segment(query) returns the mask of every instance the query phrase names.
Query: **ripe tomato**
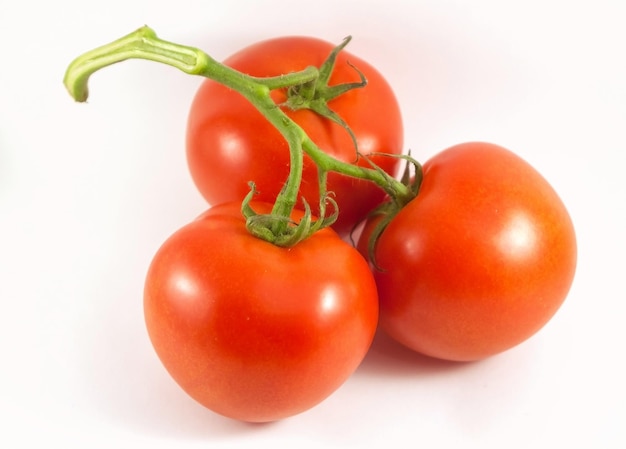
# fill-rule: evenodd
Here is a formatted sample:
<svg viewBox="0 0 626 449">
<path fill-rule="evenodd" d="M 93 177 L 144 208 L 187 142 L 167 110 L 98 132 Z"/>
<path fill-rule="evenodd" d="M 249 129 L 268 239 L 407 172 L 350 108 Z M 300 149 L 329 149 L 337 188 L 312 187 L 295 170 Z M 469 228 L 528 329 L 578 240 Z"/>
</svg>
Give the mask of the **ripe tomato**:
<svg viewBox="0 0 626 449">
<path fill-rule="evenodd" d="M 328 227 L 290 249 L 281 248 L 254 237 L 246 230 L 239 203 L 227 203 L 213 208 L 172 235 L 158 251 L 148 271 L 144 299 L 145 320 L 151 341 L 160 359 L 173 378 L 191 397 L 215 412 L 244 421 L 273 421 L 305 411 L 320 402 L 340 386 L 360 364 L 370 345 L 377 325 L 378 309 L 376 287 L 368 265 L 357 251 Z M 270 205 L 254 204 L 255 209 L 269 211 Z"/>
<path fill-rule="evenodd" d="M 248 181 L 255 181 L 259 193 L 258 200 L 273 202 L 287 178 L 289 170 L 289 150 L 286 142 L 276 129 L 241 95 L 211 80 L 206 80 L 201 85 L 190 108 L 186 141 L 188 165 L 195 184 L 209 204 L 242 200 L 249 191 Z M 359 81 L 358 73 L 347 62 L 358 68 L 369 81 L 366 87 L 353 90 L 329 102 L 329 107 L 347 122 L 357 139 L 359 151 L 366 155 L 377 152 L 398 154 L 402 151 L 403 131 L 400 110 L 392 89 L 380 73 L 368 63 L 342 50 L 338 55 L 334 71 L 330 79 L 329 85 Z M 225 60 L 225 64 L 252 76 L 274 76 L 301 70 L 312 65 L 320 67 L 335 46 L 318 39 L 303 37 L 284 37 L 261 42 L 244 49 Z M 341 213 L 333 228 L 343 235 L 385 198 L 383 192 L 371 183 L 331 173 L 328 179 L 328 190 L 334 192 Z M 355 148 L 348 132 L 341 126 L 309 110 L 299 110 L 286 112 L 322 150 L 343 161 L 350 162 L 356 161 Z M 319 200 L 317 170 L 311 160 L 306 156 L 300 196 L 304 196 L 316 214 Z M 397 158 L 371 156 L 372 160 L 390 174 L 394 174 L 398 165 Z M 285 92 L 280 90 L 271 94 L 278 105 L 286 100 Z M 360 165 L 369 166 L 365 161 L 359 160 Z"/>
<path fill-rule="evenodd" d="M 567 210 L 551 186 L 536 170 L 515 154 L 495 145 L 484 143 L 465 143 L 441 152 L 424 165 L 424 177 L 418 196 L 395 216 L 380 237 L 375 253 L 376 261 L 382 271 L 374 271 L 380 298 L 381 325 L 393 338 L 416 351 L 438 358 L 461 361 L 482 359 L 510 348 L 527 339 L 548 322 L 563 302 L 573 281 L 577 254 L 574 228 Z M 379 217 L 367 223 L 359 243 L 360 252 L 366 253 L 367 241 Z"/>
</svg>

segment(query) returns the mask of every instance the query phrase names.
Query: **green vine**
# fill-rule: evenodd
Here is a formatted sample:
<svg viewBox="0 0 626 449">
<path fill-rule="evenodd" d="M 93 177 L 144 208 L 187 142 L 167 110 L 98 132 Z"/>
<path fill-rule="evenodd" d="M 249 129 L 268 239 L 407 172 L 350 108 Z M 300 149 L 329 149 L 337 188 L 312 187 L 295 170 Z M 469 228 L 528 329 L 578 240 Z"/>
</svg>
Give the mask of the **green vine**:
<svg viewBox="0 0 626 449">
<path fill-rule="evenodd" d="M 352 138 L 358 155 L 356 140 L 349 127 L 328 105 L 329 101 L 351 90 L 364 87 L 368 80 L 355 68 L 360 77 L 360 82 L 328 86 L 338 53 L 351 41 L 349 37 L 333 50 L 321 67 L 308 67 L 301 71 L 273 77 L 255 77 L 244 74 L 220 63 L 199 49 L 161 40 L 151 28 L 145 26 L 117 40 L 82 54 L 69 65 L 65 74 L 64 83 L 71 96 L 78 102 L 85 102 L 89 95 L 88 82 L 91 75 L 102 68 L 130 59 L 144 59 L 169 65 L 189 74 L 210 78 L 240 93 L 279 131 L 288 143 L 290 154 L 290 172 L 283 189 L 276 198 L 270 214 L 258 214 L 250 205 L 255 192 L 254 184 L 242 204 L 242 213 L 246 219 L 248 230 L 254 235 L 277 245 L 286 247 L 294 245 L 321 229 L 332 224 L 340 212 L 326 185 L 327 173 L 333 172 L 373 182 L 387 193 L 395 209 L 399 209 L 416 196 L 419 183 L 395 179 L 370 161 L 371 167 L 362 167 L 338 160 L 323 152 L 293 120 L 271 99 L 270 92 L 276 89 L 288 89 L 288 100 L 280 106 L 295 109 L 307 108 L 343 126 Z M 303 172 L 303 156 L 305 152 L 318 167 L 320 192 L 319 207 L 320 217 L 314 221 L 309 205 L 305 203 L 304 217 L 296 224 L 289 218 L 297 202 Z M 421 168 L 418 163 L 408 156 L 403 156 L 415 170 L 418 179 Z M 328 205 L 333 212 L 327 215 Z"/>
</svg>

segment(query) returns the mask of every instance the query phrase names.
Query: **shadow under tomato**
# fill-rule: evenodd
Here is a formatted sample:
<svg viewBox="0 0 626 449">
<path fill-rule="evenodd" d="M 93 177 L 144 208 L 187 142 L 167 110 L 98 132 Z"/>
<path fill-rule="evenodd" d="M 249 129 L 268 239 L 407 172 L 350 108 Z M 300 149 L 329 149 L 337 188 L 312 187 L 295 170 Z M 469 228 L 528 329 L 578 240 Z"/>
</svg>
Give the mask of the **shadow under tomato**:
<svg viewBox="0 0 626 449">
<path fill-rule="evenodd" d="M 457 362 L 438 359 L 418 353 L 398 343 L 383 331 L 379 329 L 376 334 L 369 351 L 355 374 L 369 376 L 408 376 L 437 374 L 448 371 L 463 370 L 477 362 Z"/>
</svg>

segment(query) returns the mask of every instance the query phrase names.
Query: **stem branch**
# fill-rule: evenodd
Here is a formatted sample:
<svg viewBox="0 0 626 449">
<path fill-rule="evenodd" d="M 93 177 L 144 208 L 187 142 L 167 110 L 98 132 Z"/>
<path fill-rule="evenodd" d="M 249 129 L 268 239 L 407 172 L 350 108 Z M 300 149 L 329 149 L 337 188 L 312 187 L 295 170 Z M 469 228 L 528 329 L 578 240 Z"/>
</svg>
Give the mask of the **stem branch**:
<svg viewBox="0 0 626 449">
<path fill-rule="evenodd" d="M 297 202 L 303 169 L 303 153 L 308 154 L 317 165 L 321 174 L 320 183 L 326 183 L 326 173 L 332 171 L 348 176 L 368 180 L 376 184 L 398 203 L 404 204 L 414 196 L 410 188 L 386 173 L 372 163 L 372 169 L 337 160 L 320 149 L 307 135 L 271 98 L 270 91 L 275 89 L 306 90 L 307 86 L 320 85 L 331 94 L 337 95 L 336 89 L 325 87 L 337 53 L 348 43 L 348 39 L 335 49 L 321 69 L 308 67 L 301 71 L 273 77 L 260 78 L 246 75 L 218 62 L 199 49 L 161 40 L 151 28 L 145 26 L 117 40 L 85 53 L 74 60 L 68 67 L 64 77 L 64 83 L 69 93 L 76 101 L 83 102 L 88 98 L 88 81 L 91 75 L 100 69 L 128 59 L 144 59 L 169 65 L 189 74 L 202 76 L 218 82 L 240 93 L 281 133 L 288 143 L 290 152 L 290 173 L 282 190 L 277 197 L 271 215 L 259 217 L 248 205 L 254 189 L 244 202 L 242 209 L 251 226 L 261 224 L 264 229 L 256 229 L 253 233 L 281 245 L 290 246 L 305 238 L 321 226 L 330 224 L 335 217 L 320 217 L 317 225 L 311 222 L 309 206 L 305 205 L 308 215 L 295 227 L 288 219 Z M 324 211 L 327 200 L 337 206 L 328 196 L 325 187 L 321 187 L 320 210 Z M 342 91 L 365 86 L 366 80 L 362 77 L 361 83 L 341 87 Z M 323 107 L 322 112 L 330 113 L 333 120 L 332 112 Z"/>
</svg>

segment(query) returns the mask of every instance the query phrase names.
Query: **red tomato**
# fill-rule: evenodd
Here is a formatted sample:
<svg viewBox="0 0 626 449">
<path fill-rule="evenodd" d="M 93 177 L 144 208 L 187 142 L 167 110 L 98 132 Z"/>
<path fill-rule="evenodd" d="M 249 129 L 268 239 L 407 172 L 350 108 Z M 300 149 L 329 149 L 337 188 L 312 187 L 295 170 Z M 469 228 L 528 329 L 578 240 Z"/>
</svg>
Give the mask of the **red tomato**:
<svg viewBox="0 0 626 449">
<path fill-rule="evenodd" d="M 339 387 L 357 368 L 369 348 L 377 326 L 378 310 L 376 287 L 367 263 L 355 249 L 340 239 L 333 230 L 326 228 L 292 248 L 281 248 L 254 237 L 247 232 L 239 203 L 227 203 L 213 208 L 172 235 L 157 252 L 147 275 L 144 300 L 145 319 L 151 341 L 162 363 L 178 384 L 195 400 L 217 413 L 244 421 L 273 421 L 302 412 L 316 405 Z M 254 204 L 255 209 L 269 211 L 270 205 Z"/>
<path fill-rule="evenodd" d="M 416 351 L 438 358 L 461 361 L 482 359 L 510 348 L 529 338 L 548 322 L 565 299 L 574 277 L 577 253 L 574 228 L 567 210 L 551 186 L 533 167 L 511 152 L 495 145 L 484 143 L 465 143 L 441 152 L 424 165 L 424 178 L 418 196 L 400 211 L 381 235 L 375 253 L 376 261 L 383 271 L 374 271 L 380 298 L 381 325 L 393 338 Z M 365 254 L 369 235 L 378 219 L 368 222 L 359 242 L 359 249 Z"/>
<path fill-rule="evenodd" d="M 198 189 L 210 204 L 242 200 L 249 191 L 248 181 L 254 181 L 259 191 L 258 200 L 273 202 L 287 178 L 289 170 L 289 150 L 286 142 L 276 129 L 241 95 L 211 80 L 205 80 L 198 91 L 190 109 L 187 134 L 187 158 L 192 177 Z M 338 56 L 329 85 L 359 81 L 359 76 L 349 62 L 359 69 L 369 81 L 366 87 L 353 90 L 329 102 L 329 107 L 345 120 L 355 134 L 360 152 L 366 155 L 376 152 L 399 154 L 402 150 L 403 132 L 400 110 L 392 89 L 379 72 L 366 62 L 342 50 Z M 244 49 L 224 61 L 226 65 L 253 76 L 274 76 L 301 70 L 312 65 L 320 67 L 335 45 L 316 39 L 305 37 L 285 37 L 261 42 Z M 371 183 L 331 173 L 328 180 L 328 190 L 333 191 L 341 213 L 333 228 L 343 235 L 385 198 L 382 191 Z M 286 111 L 322 150 L 343 161 L 352 162 L 356 160 L 355 148 L 349 134 L 344 128 L 309 110 Z M 301 192 L 316 213 L 319 200 L 317 170 L 311 160 L 306 156 Z M 390 174 L 394 174 L 399 163 L 396 158 L 372 156 L 372 160 Z M 285 101 L 285 91 L 273 91 L 273 98 L 279 104 Z M 369 166 L 365 161 L 359 160 L 359 165 Z"/>
</svg>

